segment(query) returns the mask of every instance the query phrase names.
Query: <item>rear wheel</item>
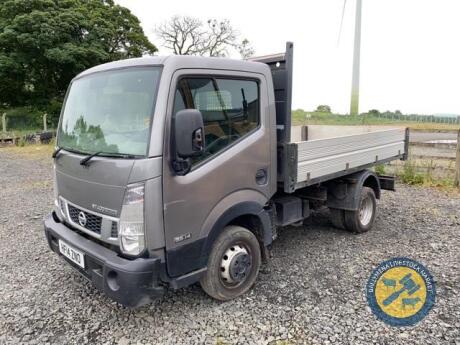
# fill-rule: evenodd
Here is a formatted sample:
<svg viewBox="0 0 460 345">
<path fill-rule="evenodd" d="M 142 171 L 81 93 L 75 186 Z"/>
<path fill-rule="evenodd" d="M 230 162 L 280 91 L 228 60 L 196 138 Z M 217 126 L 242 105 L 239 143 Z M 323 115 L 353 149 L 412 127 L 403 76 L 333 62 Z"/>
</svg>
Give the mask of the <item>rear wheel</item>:
<svg viewBox="0 0 460 345">
<path fill-rule="evenodd" d="M 257 239 L 253 233 L 247 229 L 239 226 L 227 226 L 222 233 L 216 240 L 212 248 L 208 261 L 208 268 L 200 282 L 203 289 L 207 294 L 216 299 L 223 301 L 229 300 L 240 296 L 249 290 L 253 285 L 257 278 L 261 263 L 261 253 L 259 243 Z"/>
<path fill-rule="evenodd" d="M 344 211 L 345 228 L 350 231 L 358 233 L 366 232 L 371 229 L 375 220 L 376 214 L 376 208 L 377 204 L 375 194 L 372 188 L 367 187 L 363 187 L 361 192 L 361 196 L 359 205 L 358 210 L 352 211 Z"/>
</svg>

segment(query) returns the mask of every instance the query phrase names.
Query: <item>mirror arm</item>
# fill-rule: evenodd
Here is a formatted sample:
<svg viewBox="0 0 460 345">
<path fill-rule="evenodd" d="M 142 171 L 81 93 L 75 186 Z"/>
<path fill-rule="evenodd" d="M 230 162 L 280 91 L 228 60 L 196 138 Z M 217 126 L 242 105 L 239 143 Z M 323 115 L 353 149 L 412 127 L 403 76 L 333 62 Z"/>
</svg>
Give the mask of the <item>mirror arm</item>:
<svg viewBox="0 0 460 345">
<path fill-rule="evenodd" d="M 183 176 L 187 174 L 191 169 L 192 164 L 191 163 L 190 159 L 183 159 L 179 157 L 176 157 L 176 158 L 172 163 L 173 170 L 175 171 L 176 175 L 181 176 Z"/>
</svg>

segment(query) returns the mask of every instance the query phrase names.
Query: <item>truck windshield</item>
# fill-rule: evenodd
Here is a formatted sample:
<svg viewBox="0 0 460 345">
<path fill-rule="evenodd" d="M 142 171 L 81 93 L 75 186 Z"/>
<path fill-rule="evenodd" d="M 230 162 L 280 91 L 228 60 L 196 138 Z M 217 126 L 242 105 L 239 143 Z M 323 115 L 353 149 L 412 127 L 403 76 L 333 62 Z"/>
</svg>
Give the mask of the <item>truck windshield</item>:
<svg viewBox="0 0 460 345">
<path fill-rule="evenodd" d="M 73 81 L 66 99 L 58 133 L 58 146 L 68 150 L 88 154 L 98 152 L 100 156 L 117 154 L 145 156 L 147 152 L 150 130 L 156 94 L 160 76 L 160 67 L 134 68 L 114 70 L 92 74 Z"/>
</svg>

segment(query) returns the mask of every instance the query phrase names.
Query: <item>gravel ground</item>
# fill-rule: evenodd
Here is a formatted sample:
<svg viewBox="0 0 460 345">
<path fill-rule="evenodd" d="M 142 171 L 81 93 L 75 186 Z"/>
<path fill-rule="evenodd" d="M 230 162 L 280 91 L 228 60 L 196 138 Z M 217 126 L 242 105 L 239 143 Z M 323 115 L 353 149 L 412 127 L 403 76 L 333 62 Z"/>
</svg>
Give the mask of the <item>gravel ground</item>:
<svg viewBox="0 0 460 345">
<path fill-rule="evenodd" d="M 11 343 L 34 344 L 50 343 L 55 344 L 195 344 L 199 343 L 218 344 L 370 344 L 460 344 L 460 197 L 435 190 L 401 186 L 396 193 L 385 192 L 379 206 L 379 215 L 372 232 L 357 236 L 332 228 L 329 224 L 326 211 L 315 214 L 309 226 L 285 229 L 274 244 L 272 262 L 263 271 L 254 289 L 242 298 L 222 304 L 207 297 L 198 285 L 173 292 L 151 304 L 136 310 L 124 308 L 105 297 L 48 250 L 43 234 L 42 219 L 51 208 L 52 202 L 51 160 L 37 155 L 24 156 L 0 149 L 0 344 Z M 414 327 L 392 328 L 377 320 L 367 306 L 364 289 L 372 270 L 383 260 L 398 256 L 407 256 L 424 264 L 431 272 L 437 283 L 437 301 L 428 316 Z"/>
</svg>

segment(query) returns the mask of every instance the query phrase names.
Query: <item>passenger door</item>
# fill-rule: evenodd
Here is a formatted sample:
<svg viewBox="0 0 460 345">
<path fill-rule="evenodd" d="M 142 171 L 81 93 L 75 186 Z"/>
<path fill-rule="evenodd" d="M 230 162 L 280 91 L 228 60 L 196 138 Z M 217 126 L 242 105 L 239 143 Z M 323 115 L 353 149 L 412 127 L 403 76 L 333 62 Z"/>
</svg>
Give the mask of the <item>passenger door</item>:
<svg viewBox="0 0 460 345">
<path fill-rule="evenodd" d="M 215 211 L 216 207 L 223 210 L 232 206 L 238 199 L 257 198 L 260 203 L 265 204 L 270 197 L 273 189 L 270 182 L 276 177 L 269 176 L 270 156 L 270 136 L 268 122 L 268 99 L 266 83 L 262 75 L 249 73 L 228 73 L 220 71 L 212 72 L 208 71 L 182 71 L 174 76 L 170 92 L 168 124 L 165 145 L 163 192 L 166 247 L 167 251 L 175 251 L 183 256 L 180 261 L 186 266 L 181 268 L 171 267 L 168 259 L 168 272 L 172 277 L 199 268 L 198 258 L 201 241 L 206 238 L 209 227 L 213 225 L 220 213 Z M 203 114 L 205 142 L 204 153 L 199 157 L 193 159 L 191 170 L 184 176 L 178 176 L 172 168 L 172 163 L 176 158 L 173 149 L 171 133 L 173 129 L 171 122 L 174 116 L 178 111 L 191 108 L 198 109 Z M 231 197 L 237 193 L 238 197 Z"/>
</svg>

